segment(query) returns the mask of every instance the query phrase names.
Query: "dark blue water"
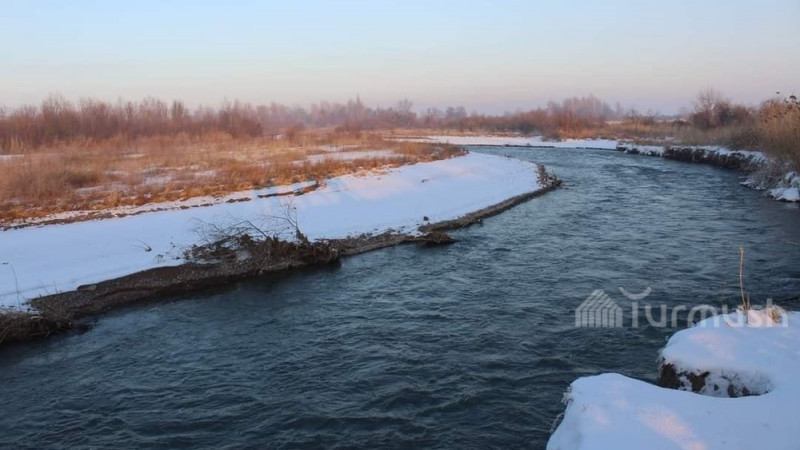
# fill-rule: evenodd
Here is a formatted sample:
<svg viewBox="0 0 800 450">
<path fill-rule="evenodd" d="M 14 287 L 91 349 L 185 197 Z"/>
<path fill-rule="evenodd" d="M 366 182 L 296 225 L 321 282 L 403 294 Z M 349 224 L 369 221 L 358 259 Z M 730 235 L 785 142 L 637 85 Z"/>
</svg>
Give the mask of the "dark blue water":
<svg viewBox="0 0 800 450">
<path fill-rule="evenodd" d="M 204 447 L 208 448 L 391 447 L 476 448 L 543 447 L 559 412 L 564 389 L 578 376 L 614 371 L 648 380 L 655 378 L 657 351 L 674 330 L 647 326 L 606 329 L 575 328 L 574 309 L 596 288 L 625 305 L 619 286 L 635 294 L 650 288 L 652 292 L 642 303 L 736 305 L 739 245 L 747 247 L 746 277 L 754 304 L 771 297 L 799 310 L 800 270 L 799 208 L 771 201 L 738 186 L 739 174 L 708 167 L 600 151 L 500 149 L 482 150 L 541 162 L 568 182 L 565 187 L 456 234 L 460 242 L 445 248 L 398 247 L 349 258 L 337 268 L 292 273 L 120 312 L 101 318 L 90 332 L 0 350 L 0 448 Z"/>
</svg>

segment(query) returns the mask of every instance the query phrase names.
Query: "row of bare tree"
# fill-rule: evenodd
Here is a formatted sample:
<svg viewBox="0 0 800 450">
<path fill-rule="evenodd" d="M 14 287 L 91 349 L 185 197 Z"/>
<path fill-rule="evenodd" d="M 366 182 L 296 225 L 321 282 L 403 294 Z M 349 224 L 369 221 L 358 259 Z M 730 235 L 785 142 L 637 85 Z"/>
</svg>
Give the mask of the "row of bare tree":
<svg viewBox="0 0 800 450">
<path fill-rule="evenodd" d="M 58 94 L 49 97 L 38 106 L 26 106 L 11 110 L 0 109 L 0 150 L 17 147 L 34 148 L 77 139 L 100 140 L 121 136 L 131 138 L 180 134 L 200 135 L 221 131 L 235 137 L 273 135 L 284 132 L 288 129 L 335 126 L 350 130 L 385 127 L 410 127 L 416 124 L 417 116 L 411 111 L 412 103 L 404 100 L 393 107 L 373 109 L 365 107 L 360 100 L 350 101 L 345 104 L 321 102 L 307 109 L 276 104 L 255 106 L 237 101 L 224 103 L 218 108 L 202 107 L 191 110 L 181 101 L 166 102 L 153 98 L 146 98 L 140 101 L 120 101 L 113 103 L 91 99 L 83 99 L 76 103 L 70 102 Z"/>
<path fill-rule="evenodd" d="M 201 135 L 216 132 L 224 132 L 234 137 L 271 135 L 294 133 L 303 128 L 336 127 L 343 131 L 356 132 L 367 129 L 408 128 L 418 127 L 502 131 L 535 132 L 550 134 L 595 126 L 621 114 L 619 106 L 613 111 L 607 104 L 592 96 L 568 99 L 560 103 L 550 102 L 546 108 L 494 116 L 467 113 L 463 107 L 449 107 L 443 110 L 432 108 L 420 114 L 414 113 L 412 101 L 404 100 L 388 108 L 368 108 L 358 98 L 344 103 L 321 102 L 307 108 L 277 104 L 255 106 L 237 101 L 224 103 L 217 108 L 201 107 L 191 110 L 181 101 L 166 102 L 153 98 L 146 98 L 140 101 L 118 101 L 114 103 L 91 99 L 83 99 L 74 104 L 58 94 L 49 97 L 38 106 L 26 106 L 11 110 L 0 109 L 0 150 L 12 148 L 34 148 L 77 139 L 100 140 L 118 136 L 131 138 L 180 134 Z"/>
</svg>

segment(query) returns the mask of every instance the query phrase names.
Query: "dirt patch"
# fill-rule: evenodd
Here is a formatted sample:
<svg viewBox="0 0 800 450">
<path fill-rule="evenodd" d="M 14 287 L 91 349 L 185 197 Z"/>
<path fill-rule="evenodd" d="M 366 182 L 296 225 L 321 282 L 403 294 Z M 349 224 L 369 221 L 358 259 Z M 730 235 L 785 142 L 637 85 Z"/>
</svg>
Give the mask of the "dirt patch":
<svg viewBox="0 0 800 450">
<path fill-rule="evenodd" d="M 312 184 L 292 191 L 280 192 L 268 194 L 261 194 L 256 196 L 261 199 L 266 198 L 288 196 L 300 196 L 314 191 L 320 188 L 321 184 L 318 180 Z"/>
<path fill-rule="evenodd" d="M 662 364 L 659 368 L 659 375 L 657 381 L 658 386 L 678 390 L 688 388 L 693 392 L 701 392 L 706 383 L 706 379 L 711 372 L 706 371 L 701 373 L 685 372 L 680 372 L 671 364 Z"/>
<path fill-rule="evenodd" d="M 754 393 L 746 386 L 734 379 L 725 379 L 722 387 L 717 383 L 709 382 L 708 379 L 711 373 L 708 371 L 690 371 L 678 369 L 672 364 L 662 362 L 659 366 L 659 372 L 657 380 L 657 385 L 665 388 L 690 391 L 695 393 L 706 394 L 713 393 L 713 395 L 720 396 L 724 392 L 727 396 L 732 398 L 763 394 L 759 392 Z"/>
<path fill-rule="evenodd" d="M 210 287 L 223 285 L 268 273 L 292 268 L 331 264 L 337 261 L 342 253 L 328 242 L 310 243 L 295 243 L 272 239 L 257 241 L 246 235 L 239 238 L 235 245 L 230 242 L 222 241 L 206 246 L 192 248 L 188 251 L 190 260 L 196 261 L 173 267 L 161 267 L 98 283 L 80 286 L 76 290 L 42 297 L 31 301 L 31 306 L 47 317 L 57 314 L 73 320 L 102 313 L 114 308 L 131 304 L 151 298 L 184 293 Z"/>
</svg>

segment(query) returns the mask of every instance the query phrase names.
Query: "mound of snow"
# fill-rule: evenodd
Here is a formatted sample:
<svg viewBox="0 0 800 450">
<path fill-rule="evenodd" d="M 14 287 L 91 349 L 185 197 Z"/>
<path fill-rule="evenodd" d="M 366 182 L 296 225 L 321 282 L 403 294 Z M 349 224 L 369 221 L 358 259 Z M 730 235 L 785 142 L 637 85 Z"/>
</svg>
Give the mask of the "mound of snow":
<svg viewBox="0 0 800 450">
<path fill-rule="evenodd" d="M 785 174 L 777 185 L 779 186 L 769 190 L 769 196 L 781 201 L 794 202 L 800 202 L 800 175 L 793 171 Z"/>
<path fill-rule="evenodd" d="M 562 421 L 548 442 L 548 449 L 780 449 L 800 449 L 799 419 L 796 412 L 800 399 L 800 313 L 787 313 L 778 324 L 765 311 L 750 311 L 746 324 L 741 313 L 703 320 L 695 327 L 675 333 L 661 353 L 664 363 L 674 365 L 681 371 L 707 374 L 706 387 L 733 381 L 748 387 L 751 392 L 765 394 L 735 398 L 726 398 L 663 388 L 618 374 L 607 374 L 577 379 L 564 398 L 569 402 Z M 725 389 L 719 389 L 714 395 L 724 395 Z"/>
<path fill-rule="evenodd" d="M 778 188 L 770 190 L 770 195 L 777 200 L 782 201 L 792 202 L 796 202 L 800 201 L 800 190 L 795 187 L 790 187 L 788 188 Z"/>
</svg>

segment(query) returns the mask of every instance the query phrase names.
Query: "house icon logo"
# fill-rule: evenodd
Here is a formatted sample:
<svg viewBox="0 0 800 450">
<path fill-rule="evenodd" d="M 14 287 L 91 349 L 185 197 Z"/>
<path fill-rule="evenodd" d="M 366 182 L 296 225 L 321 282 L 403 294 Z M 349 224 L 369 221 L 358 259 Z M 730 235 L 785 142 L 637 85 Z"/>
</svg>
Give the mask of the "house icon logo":
<svg viewBox="0 0 800 450">
<path fill-rule="evenodd" d="M 602 290 L 595 290 L 575 309 L 575 327 L 594 327 L 611 328 L 623 326 L 623 312 L 621 307 L 615 302 Z"/>
</svg>

